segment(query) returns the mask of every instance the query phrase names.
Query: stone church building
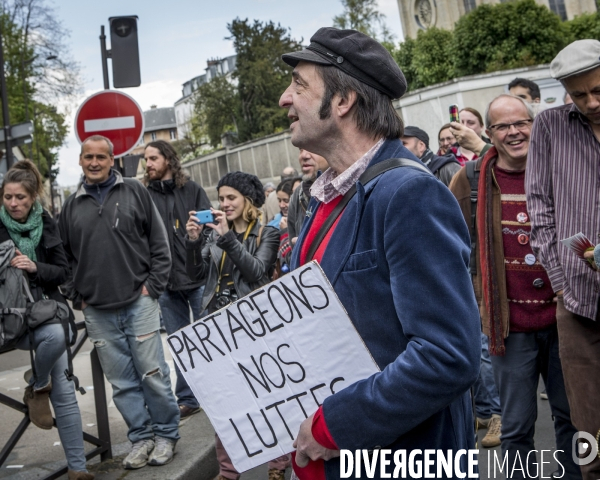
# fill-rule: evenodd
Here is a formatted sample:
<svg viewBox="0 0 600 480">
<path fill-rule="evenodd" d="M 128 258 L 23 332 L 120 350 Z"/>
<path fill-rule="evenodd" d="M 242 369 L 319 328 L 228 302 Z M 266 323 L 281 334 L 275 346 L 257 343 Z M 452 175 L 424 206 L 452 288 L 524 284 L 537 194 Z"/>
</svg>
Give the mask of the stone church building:
<svg viewBox="0 0 600 480">
<path fill-rule="evenodd" d="M 415 38 L 419 29 L 426 29 L 433 26 L 440 28 L 451 30 L 459 18 L 484 3 L 498 3 L 503 0 L 398 0 L 403 31 L 405 36 Z M 591 13 L 596 11 L 595 0 L 536 0 L 538 4 L 545 5 L 563 20 L 571 19 L 578 15 L 585 13 Z"/>
</svg>

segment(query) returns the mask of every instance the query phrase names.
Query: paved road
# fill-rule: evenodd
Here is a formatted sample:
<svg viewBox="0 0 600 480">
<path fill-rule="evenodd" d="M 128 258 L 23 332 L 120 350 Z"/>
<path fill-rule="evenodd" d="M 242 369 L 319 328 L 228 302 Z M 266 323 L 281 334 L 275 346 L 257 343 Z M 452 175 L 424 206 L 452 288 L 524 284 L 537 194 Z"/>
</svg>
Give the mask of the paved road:
<svg viewBox="0 0 600 480">
<path fill-rule="evenodd" d="M 35 478 L 39 472 L 36 468 L 48 463 L 57 462 L 57 467 L 65 460 L 56 429 L 46 431 L 30 426 L 5 464 L 0 469 L 0 479 L 9 480 L 18 479 Z M 0 356 L 0 391 L 21 401 L 25 384 L 22 375 L 29 367 L 29 352 L 14 351 Z M 96 436 L 96 423 L 89 356 L 91 344 L 87 342 L 74 361 L 75 371 L 82 384 L 89 391 L 85 396 L 78 395 L 84 429 Z M 536 425 L 536 449 L 554 449 L 554 440 L 553 425 L 548 402 L 538 400 L 538 419 Z M 5 443 L 22 418 L 22 414 L 0 404 L 0 447 Z M 111 402 L 109 408 L 111 439 L 114 445 L 124 444 L 127 440 L 126 434 L 127 428 L 120 414 Z M 493 466 L 493 451 L 500 457 L 500 448 L 488 450 L 481 448 L 479 458 L 481 480 L 496 479 L 504 479 L 503 475 L 497 473 L 489 475 L 487 470 L 488 458 Z M 242 475 L 242 480 L 267 480 L 267 466 L 261 466 Z M 545 466 L 544 475 L 548 476 L 557 466 L 554 464 Z M 107 393 L 111 395 L 111 387 L 107 384 Z M 172 361 L 167 353 L 168 362 L 172 367 Z M 480 431 L 480 441 L 486 431 Z M 86 444 L 86 451 L 91 449 L 92 445 Z M 172 379 L 175 374 L 172 368 Z M 22 466 L 21 468 L 7 468 Z"/>
</svg>

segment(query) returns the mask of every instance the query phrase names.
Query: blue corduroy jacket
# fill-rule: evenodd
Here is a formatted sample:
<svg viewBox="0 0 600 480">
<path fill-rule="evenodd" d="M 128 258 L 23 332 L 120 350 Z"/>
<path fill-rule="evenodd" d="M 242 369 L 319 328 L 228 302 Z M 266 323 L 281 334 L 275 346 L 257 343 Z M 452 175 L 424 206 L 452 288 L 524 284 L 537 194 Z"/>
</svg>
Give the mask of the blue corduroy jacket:
<svg viewBox="0 0 600 480">
<path fill-rule="evenodd" d="M 323 411 L 328 428 L 339 449 L 407 449 L 407 457 L 413 449 L 431 449 L 454 450 L 474 448 L 474 431 L 469 389 L 478 376 L 480 361 L 480 320 L 468 270 L 470 247 L 469 234 L 457 202 L 448 189 L 432 175 L 411 167 L 400 167 L 386 172 L 365 185 L 357 184 L 357 193 L 346 207 L 325 251 L 321 266 L 381 371 L 338 392 L 324 401 Z M 402 157 L 417 160 L 398 140 L 386 140 L 371 162 L 370 166 L 386 159 Z M 303 243 L 313 219 L 307 218 L 293 252 L 292 267 L 297 269 Z M 339 458 L 325 462 L 327 480 L 341 477 Z M 312 198 L 307 212 L 315 212 L 320 202 Z M 461 457 L 462 471 L 466 472 L 467 457 Z M 380 469 L 378 464 L 375 478 L 379 478 Z"/>
</svg>

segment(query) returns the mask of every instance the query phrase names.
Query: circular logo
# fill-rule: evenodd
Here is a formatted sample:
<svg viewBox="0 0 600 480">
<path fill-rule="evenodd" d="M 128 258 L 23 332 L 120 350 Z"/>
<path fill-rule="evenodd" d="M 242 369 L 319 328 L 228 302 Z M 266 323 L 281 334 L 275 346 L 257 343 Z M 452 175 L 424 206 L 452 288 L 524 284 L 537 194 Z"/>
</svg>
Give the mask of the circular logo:
<svg viewBox="0 0 600 480">
<path fill-rule="evenodd" d="M 522 224 L 525 224 L 528 220 L 528 216 L 526 213 L 522 212 L 521 212 L 517 214 L 517 221 Z"/>
<path fill-rule="evenodd" d="M 531 266 L 535 264 L 536 260 L 536 257 L 532 254 L 527 254 L 525 257 L 525 262 L 526 264 Z"/>
<path fill-rule="evenodd" d="M 517 238 L 518 242 L 522 245 L 526 245 L 529 241 L 529 236 L 525 234 L 519 234 Z"/>
<path fill-rule="evenodd" d="M 572 456 L 575 464 L 581 466 L 587 465 L 593 461 L 598 455 L 598 445 L 594 436 L 587 432 L 580 431 L 574 434 L 572 442 Z"/>
</svg>

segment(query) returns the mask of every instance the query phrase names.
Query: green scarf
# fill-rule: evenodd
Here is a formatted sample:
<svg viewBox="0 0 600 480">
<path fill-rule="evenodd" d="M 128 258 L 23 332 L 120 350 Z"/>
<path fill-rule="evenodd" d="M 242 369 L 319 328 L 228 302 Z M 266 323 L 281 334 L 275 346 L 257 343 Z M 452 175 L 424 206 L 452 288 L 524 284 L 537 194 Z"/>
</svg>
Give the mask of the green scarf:
<svg viewBox="0 0 600 480">
<path fill-rule="evenodd" d="M 30 211 L 27 219 L 25 223 L 18 222 L 12 218 L 6 210 L 4 206 L 0 207 L 0 219 L 7 229 L 10 236 L 22 254 L 23 254 L 33 261 L 37 260 L 35 250 L 38 245 L 42 235 L 43 227 L 42 215 L 43 209 L 40 203 L 35 201 Z M 23 236 L 24 232 L 29 232 L 27 236 Z"/>
</svg>

